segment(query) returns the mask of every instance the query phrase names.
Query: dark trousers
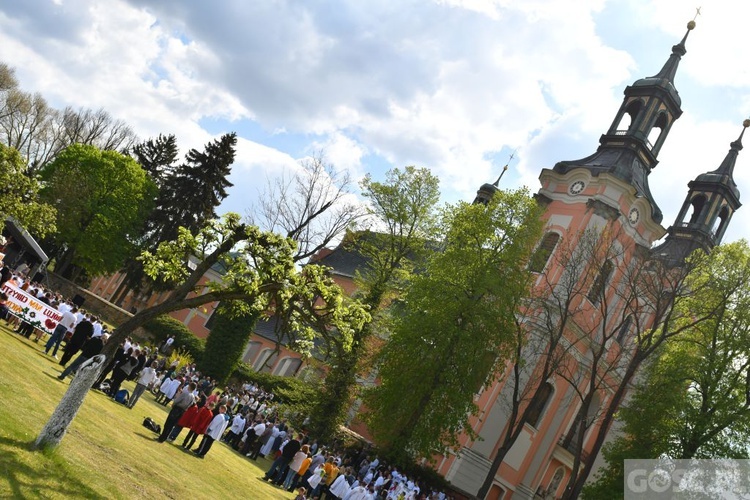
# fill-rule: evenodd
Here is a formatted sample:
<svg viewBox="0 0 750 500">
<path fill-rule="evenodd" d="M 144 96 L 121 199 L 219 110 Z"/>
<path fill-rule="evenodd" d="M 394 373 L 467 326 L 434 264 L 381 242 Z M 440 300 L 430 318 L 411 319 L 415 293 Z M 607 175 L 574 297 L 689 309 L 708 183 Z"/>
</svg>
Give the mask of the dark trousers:
<svg viewBox="0 0 750 500">
<path fill-rule="evenodd" d="M 252 448 L 250 452 L 250 458 L 256 461 L 258 457 L 259 457 L 261 448 L 262 448 L 265 443 L 263 443 L 259 440 L 257 440 L 253 443 Z"/>
<path fill-rule="evenodd" d="M 176 425 L 175 425 L 173 429 L 168 438 L 169 441 L 173 441 L 177 439 L 183 428 L 182 426 Z"/>
<path fill-rule="evenodd" d="M 61 358 L 59 364 L 64 367 L 68 362 L 74 355 L 80 351 L 81 345 L 72 344 L 71 342 L 67 342 L 65 347 Z"/>
<path fill-rule="evenodd" d="M 173 407 L 170 411 L 164 424 L 160 435 L 158 441 L 162 442 L 166 441 L 172 430 L 182 415 L 185 411 L 185 409 L 177 407 Z"/>
<path fill-rule="evenodd" d="M 33 333 L 34 327 L 29 323 L 25 321 L 19 326 L 19 327 L 16 331 L 20 334 L 27 338 L 30 338 L 31 334 Z"/>
<path fill-rule="evenodd" d="M 213 444 L 214 440 L 212 437 L 207 434 L 204 434 L 200 445 L 198 449 L 195 453 L 200 456 L 205 456 L 211 448 Z"/>
<path fill-rule="evenodd" d="M 245 442 L 242 448 L 241 453 L 246 456 L 251 450 L 253 445 L 256 440 L 257 436 L 251 427 L 248 431 L 246 437 Z"/>
<path fill-rule="evenodd" d="M 67 367 L 61 373 L 58 377 L 59 379 L 63 379 L 67 377 L 71 373 L 77 370 L 77 368 L 90 358 L 82 354 Z"/>
<path fill-rule="evenodd" d="M 185 438 L 181 446 L 189 450 L 195 443 L 196 439 L 197 439 L 198 435 L 196 432 L 191 429 L 188 434 Z"/>
<path fill-rule="evenodd" d="M 119 390 L 122 383 L 127 377 L 126 373 L 119 369 L 114 371 L 112 377 L 109 392 L 110 397 L 114 397 Z"/>
<path fill-rule="evenodd" d="M 274 481 L 279 474 L 284 470 L 285 470 L 291 461 L 291 457 L 286 457 L 281 455 L 273 462 L 270 468 L 266 473 L 264 479 Z"/>
<path fill-rule="evenodd" d="M 116 362 L 113 358 L 92 386 L 93 388 L 98 389 L 99 385 L 105 380 L 107 376 L 114 368 L 116 364 Z"/>
</svg>

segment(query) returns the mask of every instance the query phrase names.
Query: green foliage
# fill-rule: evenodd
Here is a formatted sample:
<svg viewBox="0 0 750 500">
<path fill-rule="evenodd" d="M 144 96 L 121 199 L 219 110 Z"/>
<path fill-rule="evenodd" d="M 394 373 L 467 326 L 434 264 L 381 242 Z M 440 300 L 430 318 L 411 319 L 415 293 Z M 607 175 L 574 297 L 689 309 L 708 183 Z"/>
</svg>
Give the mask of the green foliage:
<svg viewBox="0 0 750 500">
<path fill-rule="evenodd" d="M 58 261 L 57 271 L 64 273 L 71 264 L 75 264 L 93 276 L 117 270 L 134 250 L 133 241 L 152 205 L 156 187 L 144 171 L 133 159 L 114 151 L 103 151 L 93 146 L 74 144 L 65 149 L 57 158 L 43 169 L 42 176 L 46 186 L 42 192 L 43 198 L 57 209 L 57 245 L 66 247 L 65 255 Z"/>
<path fill-rule="evenodd" d="M 255 371 L 251 366 L 245 363 L 239 363 L 230 378 L 238 384 L 252 382 L 265 390 L 274 392 L 274 401 L 280 402 L 284 404 L 285 417 L 289 419 L 293 426 L 300 428 L 305 418 L 309 414 L 319 392 L 319 385 L 309 383 L 294 377 L 284 377 Z"/>
<path fill-rule="evenodd" d="M 196 233 L 209 221 L 217 217 L 216 209 L 227 195 L 226 189 L 232 186 L 228 179 L 234 159 L 237 139 L 235 133 L 229 133 L 207 144 L 202 152 L 192 148 L 186 155 L 184 163 L 172 168 L 173 154 L 173 141 L 168 138 L 159 140 L 153 144 L 153 148 L 145 148 L 140 151 L 139 159 L 146 161 L 145 167 L 152 173 L 161 178 L 159 197 L 156 208 L 149 218 L 149 249 L 153 249 L 159 242 L 176 239 L 178 227 L 186 228 L 190 232 Z"/>
<path fill-rule="evenodd" d="M 342 341 L 332 340 L 330 371 L 327 376 L 322 392 L 311 416 L 311 427 L 314 433 L 324 439 L 331 438 L 342 423 L 354 397 L 357 372 L 365 355 L 369 339 L 381 321 L 381 305 L 395 298 L 408 282 L 415 265 L 425 253 L 427 243 L 432 239 L 435 219 L 435 207 L 439 198 L 438 179 L 428 169 L 409 166 L 403 170 L 393 169 L 386 174 L 386 183 L 374 182 L 369 175 L 362 181 L 363 196 L 369 201 L 369 215 L 377 234 L 366 233 L 352 242 L 353 248 L 367 259 L 367 267 L 357 271 L 358 290 L 356 297 L 371 313 L 373 322 L 361 322 L 359 327 L 352 327 L 341 337 Z"/>
<path fill-rule="evenodd" d="M 630 401 L 618 414 L 623 424 L 623 435 L 602 449 L 607 465 L 583 491 L 584 498 L 615 498 L 611 494 L 619 491 L 618 496 L 622 496 L 623 460 L 631 458 L 656 458 L 664 456 L 678 459 L 699 458 L 748 458 L 750 404 L 748 374 L 750 370 L 750 248 L 743 240 L 716 248 L 709 256 L 699 254 L 690 258 L 696 269 L 688 276 L 688 287 L 695 292 L 677 303 L 673 314 L 682 318 L 684 330 L 664 344 L 644 374 Z M 705 317 L 702 321 L 690 322 L 699 317 Z"/>
<path fill-rule="evenodd" d="M 219 308 L 214 314 L 213 326 L 206 341 L 204 353 L 200 360 L 199 369 L 204 373 L 214 378 L 223 384 L 233 372 L 240 361 L 260 314 L 257 310 L 248 313 L 234 314 L 224 308 Z"/>
<path fill-rule="evenodd" d="M 200 360 L 205 349 L 205 341 L 195 336 L 183 323 L 172 317 L 167 315 L 161 315 L 151 320 L 142 326 L 148 332 L 159 345 L 170 336 L 174 337 L 174 345 L 176 349 L 184 349 L 193 359 Z"/>
<path fill-rule="evenodd" d="M 28 230 L 38 237 L 42 237 L 55 231 L 55 222 L 56 210 L 52 206 L 40 201 L 38 196 L 40 185 L 36 178 L 29 177 L 26 173 L 26 165 L 19 152 L 0 143 L 0 216 L 12 216 L 17 220 Z"/>
<path fill-rule="evenodd" d="M 173 350 L 168 357 L 167 366 L 172 366 L 172 363 L 177 362 L 175 366 L 176 371 L 178 371 L 190 364 L 194 363 L 194 359 L 190 352 L 183 346 Z"/>
<path fill-rule="evenodd" d="M 210 282 L 206 286 L 216 299 L 231 298 L 232 315 L 246 315 L 260 310 L 276 314 L 295 349 L 303 354 L 309 354 L 317 337 L 330 338 L 329 330 L 335 332 L 335 337 L 346 350 L 350 350 L 352 334 L 370 319 L 370 315 L 357 303 L 346 299 L 341 289 L 322 266 L 308 265 L 301 271 L 296 268 L 294 258 L 294 241 L 241 223 L 239 215 L 230 213 L 193 235 L 182 227 L 177 240 L 160 244 L 155 253 L 145 252 L 141 256 L 146 273 L 154 279 L 160 279 L 178 288 L 187 279 L 196 273 L 184 264 L 192 255 L 202 262 L 219 246 L 238 241 L 232 252 L 226 251 L 219 256 L 217 264 L 222 267 L 223 273 L 221 282 Z"/>
<path fill-rule="evenodd" d="M 457 437 L 461 432 L 472 433 L 468 418 L 478 411 L 472 397 L 482 385 L 493 380 L 513 344 L 518 303 L 529 294 L 530 275 L 526 268 L 530 253 L 541 232 L 540 210 L 526 190 L 497 192 L 489 205 L 458 204 L 444 209 L 440 222 L 441 232 L 446 235 L 441 250 L 432 254 L 423 273 L 416 276 L 405 297 L 402 314 L 395 318 L 394 330 L 380 357 L 380 385 L 373 388 L 365 399 L 369 410 L 368 423 L 377 440 L 390 448 L 404 450 L 414 458 L 428 458 L 457 444 Z"/>
</svg>

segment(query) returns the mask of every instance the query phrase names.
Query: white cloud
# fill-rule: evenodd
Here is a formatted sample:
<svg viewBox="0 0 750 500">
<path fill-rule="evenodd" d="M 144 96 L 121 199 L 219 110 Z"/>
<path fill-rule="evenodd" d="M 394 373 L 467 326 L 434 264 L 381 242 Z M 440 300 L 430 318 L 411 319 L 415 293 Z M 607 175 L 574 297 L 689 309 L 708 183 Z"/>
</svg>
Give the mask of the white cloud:
<svg viewBox="0 0 750 500">
<path fill-rule="evenodd" d="M 638 78 L 657 73 L 695 10 L 678 0 L 617 2 L 577 0 L 557 1 L 459 0 L 310 3 L 300 0 L 212 4 L 195 0 L 173 4 L 140 0 L 99 3 L 89 0 L 67 0 L 57 3 L 33 0 L 0 6 L 0 59 L 16 67 L 24 88 L 41 92 L 55 105 L 102 107 L 131 124 L 142 137 L 174 132 L 183 148 L 200 147 L 214 136 L 217 128 L 229 130 L 247 123 L 273 137 L 274 147 L 258 143 L 263 133 L 239 139 L 232 205 L 239 205 L 260 176 L 293 167 L 295 158 L 322 147 L 332 163 L 360 175 L 374 156 L 398 167 L 409 164 L 431 167 L 441 178 L 446 197 L 471 199 L 478 186 L 497 177 L 506 158 L 498 153 L 518 149 L 517 159 L 503 182 L 527 184 L 536 191 L 539 169 L 552 167 L 556 161 L 584 157 L 596 149 L 598 136 L 607 129 L 621 102 L 623 87 Z M 672 130 L 651 181 L 653 191 L 669 225 L 686 192 L 685 184 L 694 176 L 718 165 L 750 105 L 750 74 L 739 39 L 750 5 L 719 0 L 704 8 L 677 77 L 685 113 Z M 741 188 L 750 184 L 740 164 L 736 176 Z"/>
</svg>

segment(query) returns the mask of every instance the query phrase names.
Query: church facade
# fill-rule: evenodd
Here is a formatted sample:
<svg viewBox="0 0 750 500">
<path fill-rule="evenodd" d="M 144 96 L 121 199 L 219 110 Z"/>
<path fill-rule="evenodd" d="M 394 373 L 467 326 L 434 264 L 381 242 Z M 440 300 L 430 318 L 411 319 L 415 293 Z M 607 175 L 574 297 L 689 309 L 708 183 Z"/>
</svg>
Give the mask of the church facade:
<svg viewBox="0 0 750 500">
<path fill-rule="evenodd" d="M 656 166 L 658 154 L 683 108 L 675 83 L 679 62 L 686 53 L 686 41 L 695 24 L 692 20 L 683 39 L 674 48 L 658 74 L 638 80 L 624 90 L 624 100 L 594 154 L 578 160 L 561 162 L 541 172 L 537 198 L 545 207 L 546 230 L 529 266 L 535 273 L 535 294 L 540 300 L 519 316 L 530 337 L 519 360 L 508 362 L 504 374 L 474 395 L 480 412 L 472 421 L 478 440 L 463 436 L 460 449 L 438 459 L 437 468 L 455 487 L 471 495 L 494 499 L 573 498 L 571 475 L 579 477 L 585 465 L 593 463 L 601 443 L 595 443 L 605 412 L 622 401 L 615 393 L 630 355 L 631 339 L 638 325 L 656 324 L 659 308 L 634 309 L 625 292 L 642 263 L 656 260 L 667 269 L 679 269 L 685 258 L 696 249 L 707 251 L 720 243 L 735 211 L 740 207 L 739 193 L 732 174 L 741 145 L 742 133 L 718 167 L 689 182 L 687 195 L 675 222 L 666 230 L 662 225 L 662 213 L 648 186 L 649 175 Z M 487 202 L 497 188 L 497 183 L 481 186 L 474 203 Z"/>
</svg>

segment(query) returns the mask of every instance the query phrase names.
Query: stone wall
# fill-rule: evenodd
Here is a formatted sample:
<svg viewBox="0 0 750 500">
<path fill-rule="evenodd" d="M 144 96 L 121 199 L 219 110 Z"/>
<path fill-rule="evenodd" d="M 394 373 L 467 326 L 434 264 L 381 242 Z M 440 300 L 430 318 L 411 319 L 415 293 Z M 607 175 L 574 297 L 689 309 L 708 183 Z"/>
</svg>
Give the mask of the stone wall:
<svg viewBox="0 0 750 500">
<path fill-rule="evenodd" d="M 48 272 L 49 285 L 51 289 L 60 293 L 65 297 L 72 300 L 77 294 L 84 298 L 83 308 L 99 317 L 105 322 L 115 327 L 122 323 L 134 315 L 125 310 L 96 295 L 90 291 L 56 274 Z"/>
</svg>

